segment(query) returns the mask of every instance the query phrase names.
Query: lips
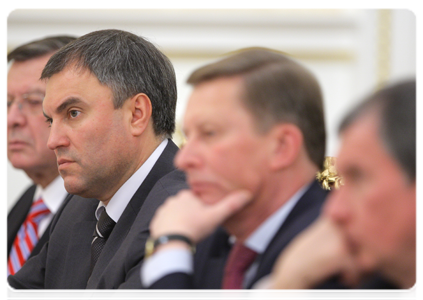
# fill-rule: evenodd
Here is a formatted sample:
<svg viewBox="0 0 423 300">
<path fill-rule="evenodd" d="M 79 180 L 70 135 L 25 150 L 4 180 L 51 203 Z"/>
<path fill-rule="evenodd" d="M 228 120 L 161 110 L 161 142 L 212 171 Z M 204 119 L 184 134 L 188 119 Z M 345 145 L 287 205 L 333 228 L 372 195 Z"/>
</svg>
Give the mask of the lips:
<svg viewBox="0 0 423 300">
<path fill-rule="evenodd" d="M 213 185 L 212 183 L 204 181 L 189 181 L 189 185 L 191 190 L 196 194 L 199 194 L 204 191 L 210 189 Z"/>
<path fill-rule="evenodd" d="M 75 161 L 73 161 L 69 159 L 61 158 L 57 160 L 58 168 L 60 169 L 65 167 L 74 162 Z"/>
<path fill-rule="evenodd" d="M 27 142 L 19 140 L 10 140 L 8 144 L 8 149 L 11 150 L 21 150 L 27 146 L 28 144 Z"/>
</svg>

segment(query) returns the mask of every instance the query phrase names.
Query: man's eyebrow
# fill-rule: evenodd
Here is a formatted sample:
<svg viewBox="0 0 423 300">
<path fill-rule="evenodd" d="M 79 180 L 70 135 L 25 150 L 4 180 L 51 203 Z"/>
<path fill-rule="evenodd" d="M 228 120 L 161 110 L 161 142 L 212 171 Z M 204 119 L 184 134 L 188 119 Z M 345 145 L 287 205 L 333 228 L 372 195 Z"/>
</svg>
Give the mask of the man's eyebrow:
<svg viewBox="0 0 423 300">
<path fill-rule="evenodd" d="M 56 108 L 56 113 L 59 114 L 64 111 L 67 107 L 77 103 L 81 103 L 82 101 L 80 99 L 76 98 L 70 98 L 66 100 Z"/>
<path fill-rule="evenodd" d="M 67 107 L 77 103 L 81 103 L 82 102 L 80 99 L 76 98 L 70 98 L 66 100 L 56 108 L 56 113 L 59 114 L 64 111 Z M 44 114 L 45 118 L 50 119 L 50 117 L 46 114 L 44 110 L 43 111 L 43 116 Z"/>
<path fill-rule="evenodd" d="M 43 109 L 43 114 L 46 119 L 51 119 L 44 111 Z"/>
</svg>

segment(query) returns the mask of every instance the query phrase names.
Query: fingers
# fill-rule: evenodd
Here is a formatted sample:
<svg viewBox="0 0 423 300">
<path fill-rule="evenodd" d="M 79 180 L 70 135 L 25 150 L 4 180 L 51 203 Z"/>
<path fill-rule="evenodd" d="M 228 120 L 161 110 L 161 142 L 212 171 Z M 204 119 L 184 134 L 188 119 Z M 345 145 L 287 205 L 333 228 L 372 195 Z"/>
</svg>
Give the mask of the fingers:
<svg viewBox="0 0 423 300">
<path fill-rule="evenodd" d="M 243 190 L 239 190 L 241 191 L 236 191 L 231 193 L 224 198 L 220 201 L 213 205 L 210 205 L 209 210 L 210 217 L 216 220 L 218 224 L 223 223 L 226 219 L 234 214 L 239 211 L 252 201 L 252 195 L 249 191 Z"/>
<path fill-rule="evenodd" d="M 214 204 L 206 204 L 189 190 L 185 190 L 180 192 L 175 196 L 168 199 L 157 211 L 151 222 L 150 227 L 151 236 L 155 238 L 164 234 L 176 233 L 184 235 L 188 237 L 195 243 L 209 235 L 212 231 L 229 217 L 237 212 L 250 202 L 252 198 L 251 194 L 246 191 L 239 191 L 233 192 Z"/>
</svg>

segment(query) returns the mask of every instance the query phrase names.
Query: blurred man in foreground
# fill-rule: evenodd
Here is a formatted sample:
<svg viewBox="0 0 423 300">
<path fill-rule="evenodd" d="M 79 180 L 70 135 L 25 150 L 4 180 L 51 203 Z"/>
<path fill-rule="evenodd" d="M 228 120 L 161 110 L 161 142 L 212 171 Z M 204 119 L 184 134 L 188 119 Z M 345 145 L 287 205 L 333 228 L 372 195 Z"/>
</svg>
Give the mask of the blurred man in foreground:
<svg viewBox="0 0 423 300">
<path fill-rule="evenodd" d="M 50 130 L 45 121 L 42 110 L 42 102 L 44 98 L 46 86 L 45 82 L 40 79 L 41 73 L 49 58 L 62 47 L 76 38 L 65 36 L 55 36 L 33 41 L 18 47 L 8 54 L 7 60 L 10 65 L 8 72 L 7 87 L 7 150 L 9 162 L 16 168 L 23 170 L 32 181 L 33 185 L 29 187 L 13 206 L 8 215 L 8 240 L 7 244 L 8 258 L 8 274 L 14 274 L 19 270 L 29 257 L 38 254 L 49 237 L 49 228 L 53 216 L 58 210 L 67 195 L 62 178 L 59 175 L 57 168 L 56 157 L 53 151 L 47 147 L 47 141 Z"/>
<path fill-rule="evenodd" d="M 146 248 L 147 255 L 154 253 L 142 266 L 143 286 L 153 288 L 221 288 L 230 289 L 249 288 L 258 280 L 270 272 L 279 253 L 296 235 L 314 221 L 327 194 L 315 179 L 316 174 L 323 165 L 325 150 L 325 131 L 322 96 L 316 79 L 303 66 L 282 54 L 263 49 L 248 49 L 222 60 L 203 67 L 194 72 L 187 81 L 194 86 L 185 114 L 183 127 L 186 137 L 186 143 L 175 158 L 175 164 L 186 172 L 190 190 L 181 192 L 174 198 L 169 199 L 157 212 L 151 224 L 151 238 Z M 193 245 L 197 245 L 194 259 L 191 252 Z"/>
<path fill-rule="evenodd" d="M 270 282 L 271 288 L 311 288 L 333 275 L 340 275 L 351 287 L 366 288 L 410 288 L 416 283 L 416 86 L 414 80 L 391 86 L 377 92 L 346 117 L 340 128 L 342 143 L 337 161 L 337 168 L 346 184 L 331 195 L 326 204 L 321 218 L 291 244 L 281 256 Z M 365 275 L 379 273 L 385 281 L 368 281 Z"/>
</svg>

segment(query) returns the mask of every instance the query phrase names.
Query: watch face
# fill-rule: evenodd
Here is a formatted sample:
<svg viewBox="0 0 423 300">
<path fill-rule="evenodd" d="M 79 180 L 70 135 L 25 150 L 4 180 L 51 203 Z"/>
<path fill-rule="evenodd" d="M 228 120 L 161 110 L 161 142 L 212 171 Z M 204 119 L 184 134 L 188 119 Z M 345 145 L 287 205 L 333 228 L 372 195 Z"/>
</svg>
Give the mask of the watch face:
<svg viewBox="0 0 423 300">
<path fill-rule="evenodd" d="M 150 237 L 149 237 L 146 242 L 145 247 L 145 257 L 147 258 L 153 254 L 154 250 L 154 240 Z"/>
</svg>

